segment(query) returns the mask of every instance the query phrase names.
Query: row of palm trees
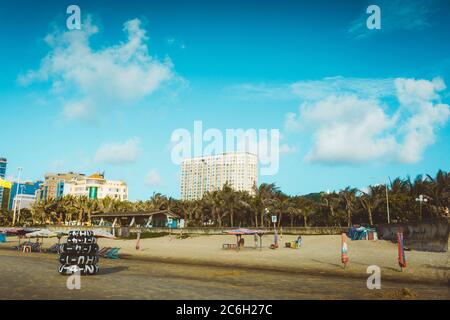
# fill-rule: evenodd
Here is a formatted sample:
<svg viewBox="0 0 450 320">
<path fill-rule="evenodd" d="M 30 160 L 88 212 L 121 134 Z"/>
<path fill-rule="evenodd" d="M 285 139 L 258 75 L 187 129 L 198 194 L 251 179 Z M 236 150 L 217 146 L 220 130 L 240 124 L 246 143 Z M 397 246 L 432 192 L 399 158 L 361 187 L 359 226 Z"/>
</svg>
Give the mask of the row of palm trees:
<svg viewBox="0 0 450 320">
<path fill-rule="evenodd" d="M 255 186 L 253 194 L 234 190 L 227 183 L 219 190 L 207 193 L 201 200 L 184 201 L 165 196 L 155 192 L 149 200 L 132 202 L 115 200 L 110 198 L 92 200 L 85 197 L 65 196 L 59 199 L 51 199 L 35 203 L 31 210 L 22 210 L 18 223 L 31 225 L 59 223 L 74 221 L 81 223 L 89 223 L 93 215 L 102 213 L 170 210 L 185 219 L 186 226 L 251 227 L 271 227 L 272 216 L 276 216 L 277 226 L 350 226 L 356 223 L 364 223 L 371 225 L 387 222 L 388 207 L 392 221 L 402 222 L 436 218 L 448 215 L 450 195 L 450 173 L 440 170 L 434 177 L 418 175 L 414 180 L 397 178 L 386 185 L 373 185 L 364 190 L 348 187 L 339 191 L 314 193 L 306 195 L 290 196 L 284 193 L 274 184 L 263 183 L 259 187 Z M 8 224 L 12 218 L 11 212 L 4 212 L 0 217 L 0 224 Z M 428 201 L 421 203 L 415 200 L 421 195 Z"/>
</svg>

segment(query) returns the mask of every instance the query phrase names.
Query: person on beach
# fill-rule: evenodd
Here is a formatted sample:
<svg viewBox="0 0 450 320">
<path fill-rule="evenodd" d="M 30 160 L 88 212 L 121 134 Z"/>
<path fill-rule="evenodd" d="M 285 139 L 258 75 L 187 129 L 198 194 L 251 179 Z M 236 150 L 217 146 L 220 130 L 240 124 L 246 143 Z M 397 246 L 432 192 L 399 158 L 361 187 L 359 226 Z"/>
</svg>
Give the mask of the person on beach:
<svg viewBox="0 0 450 320">
<path fill-rule="evenodd" d="M 302 237 L 300 234 L 297 238 L 296 243 L 298 247 L 300 247 L 302 243 Z"/>
</svg>

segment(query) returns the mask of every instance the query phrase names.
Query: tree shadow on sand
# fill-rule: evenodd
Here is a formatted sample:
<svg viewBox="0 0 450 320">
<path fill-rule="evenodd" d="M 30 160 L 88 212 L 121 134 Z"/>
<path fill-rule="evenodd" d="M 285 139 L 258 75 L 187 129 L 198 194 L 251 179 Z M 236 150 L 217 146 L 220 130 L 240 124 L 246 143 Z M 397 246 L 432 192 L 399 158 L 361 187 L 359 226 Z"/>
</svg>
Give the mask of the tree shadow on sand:
<svg viewBox="0 0 450 320">
<path fill-rule="evenodd" d="M 333 263 L 326 262 L 315 259 L 312 259 L 312 261 L 323 264 L 326 264 L 331 266 L 336 267 L 342 268 L 342 265 Z"/>
<path fill-rule="evenodd" d="M 101 268 L 98 274 L 99 275 L 106 275 L 115 273 L 128 270 L 129 268 L 130 267 L 122 266 L 118 266 L 116 267 L 111 267 Z"/>
<path fill-rule="evenodd" d="M 400 269 L 398 267 L 382 266 L 381 265 L 379 266 L 381 270 L 388 270 L 398 272 L 400 272 Z M 358 265 L 365 267 L 369 267 L 370 265 L 366 263 L 362 263 L 354 261 L 352 261 L 351 264 Z"/>
<path fill-rule="evenodd" d="M 450 265 L 449 267 L 445 266 L 435 266 L 428 264 L 427 264 L 423 266 L 425 266 L 425 267 L 438 270 L 445 271 L 450 271 Z"/>
</svg>

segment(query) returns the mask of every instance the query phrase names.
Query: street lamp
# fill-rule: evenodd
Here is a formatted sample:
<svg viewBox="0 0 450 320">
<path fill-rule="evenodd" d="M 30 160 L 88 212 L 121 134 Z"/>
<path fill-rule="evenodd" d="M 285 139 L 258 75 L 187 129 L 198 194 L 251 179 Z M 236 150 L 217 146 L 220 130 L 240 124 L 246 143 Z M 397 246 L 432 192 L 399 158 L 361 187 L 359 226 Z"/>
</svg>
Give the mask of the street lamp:
<svg viewBox="0 0 450 320">
<path fill-rule="evenodd" d="M 14 198 L 14 205 L 13 216 L 13 220 L 12 224 L 14 227 L 16 220 L 17 202 L 16 196 L 17 197 L 19 193 L 20 180 L 23 169 L 22 167 L 18 167 L 17 185 L 16 190 L 16 194 Z"/>
<path fill-rule="evenodd" d="M 422 206 L 424 202 L 428 202 L 428 200 L 424 195 L 420 194 L 418 198 L 415 199 L 415 201 L 420 203 L 420 221 L 422 221 Z"/>
</svg>

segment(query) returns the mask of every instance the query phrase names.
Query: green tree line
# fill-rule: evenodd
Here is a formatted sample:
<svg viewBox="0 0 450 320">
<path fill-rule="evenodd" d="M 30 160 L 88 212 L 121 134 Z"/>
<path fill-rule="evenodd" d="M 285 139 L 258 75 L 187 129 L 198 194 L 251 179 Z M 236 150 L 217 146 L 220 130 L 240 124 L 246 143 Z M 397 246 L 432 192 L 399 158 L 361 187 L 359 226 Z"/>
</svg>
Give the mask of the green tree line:
<svg viewBox="0 0 450 320">
<path fill-rule="evenodd" d="M 120 201 L 109 198 L 92 200 L 84 197 L 65 196 L 59 199 L 51 199 L 35 203 L 30 210 L 22 209 L 18 225 L 58 224 L 75 221 L 82 223 L 90 222 L 95 214 L 108 213 L 170 210 L 185 219 L 186 226 L 249 227 L 271 227 L 271 216 L 277 216 L 277 226 L 350 226 L 356 223 L 364 223 L 371 225 L 387 222 L 387 194 L 391 221 L 404 222 L 448 216 L 450 193 L 450 173 L 440 170 L 434 177 L 429 175 L 419 175 L 414 180 L 397 178 L 384 185 L 372 185 L 364 190 L 348 187 L 339 191 L 314 193 L 306 195 L 286 195 L 274 184 L 262 184 L 254 189 L 253 194 L 234 190 L 226 183 L 221 190 L 206 193 L 202 199 L 190 201 L 182 201 L 155 192 L 147 201 Z M 12 212 L 4 210 L 0 216 L 0 225 L 10 225 L 12 221 Z M 426 202 L 417 201 L 418 196 L 422 194 Z"/>
</svg>

